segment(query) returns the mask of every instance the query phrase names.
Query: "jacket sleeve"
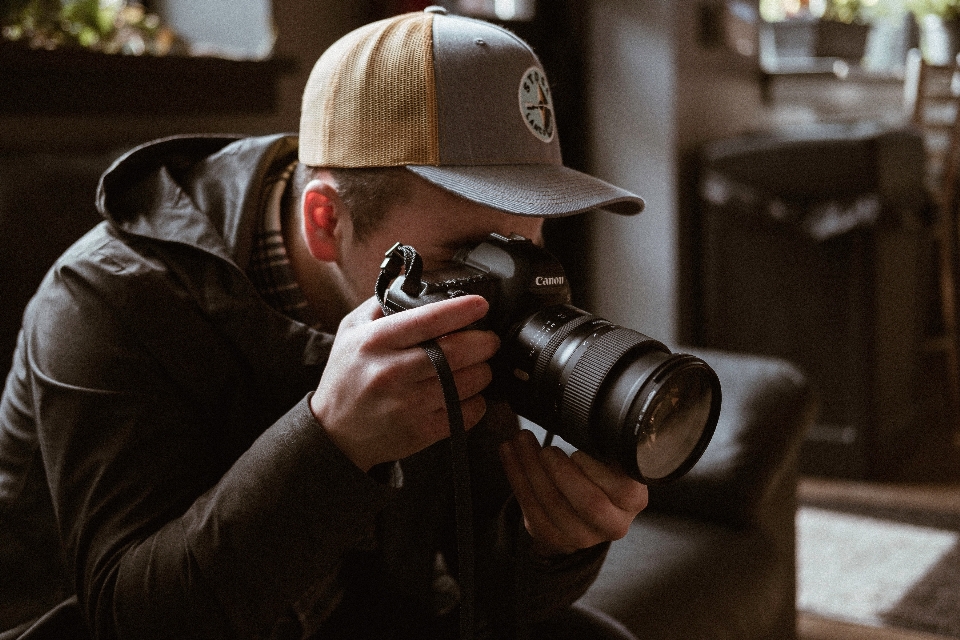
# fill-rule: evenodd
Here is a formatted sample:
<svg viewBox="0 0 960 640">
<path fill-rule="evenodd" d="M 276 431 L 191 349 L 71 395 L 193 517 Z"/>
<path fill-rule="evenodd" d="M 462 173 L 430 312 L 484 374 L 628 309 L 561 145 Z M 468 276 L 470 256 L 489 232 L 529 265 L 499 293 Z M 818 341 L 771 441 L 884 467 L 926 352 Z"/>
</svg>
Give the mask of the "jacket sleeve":
<svg viewBox="0 0 960 640">
<path fill-rule="evenodd" d="M 525 528 L 521 509 L 513 495 L 501 465 L 497 451 L 498 444 L 518 428 L 516 415 L 504 404 L 492 404 L 485 419 L 486 429 L 472 432 L 470 462 L 474 483 L 473 492 L 481 541 L 477 562 L 478 589 L 477 598 L 481 617 L 502 628 L 511 628 L 520 623 L 534 623 L 543 621 L 563 611 L 583 595 L 597 577 L 609 547 L 608 542 L 564 556 L 546 560 L 532 550 L 532 540 Z M 493 502 L 492 496 L 499 496 L 499 502 Z"/>
<path fill-rule="evenodd" d="M 596 579 L 611 543 L 603 543 L 559 558 L 543 559 L 530 550 L 531 540 L 523 526 L 519 506 L 513 501 L 506 509 L 505 522 L 520 522 L 516 553 L 518 559 L 517 586 L 518 601 L 517 620 L 529 623 L 544 621 L 562 612 L 582 596 Z"/>
<path fill-rule="evenodd" d="M 325 583 L 330 599 L 336 598 L 336 573 L 342 554 L 368 536 L 390 490 L 356 468 L 324 435 L 303 399 L 274 422 L 258 426 L 256 435 L 235 432 L 246 421 L 236 413 L 257 408 L 242 399 L 255 394 L 243 380 L 229 378 L 209 405 L 200 404 L 193 389 L 175 374 L 166 358 L 239 358 L 226 347 L 183 343 L 191 329 L 176 323 L 193 321 L 186 301 L 174 314 L 159 287 L 154 297 L 150 278 L 138 278 L 131 265 L 112 265 L 115 274 L 89 276 L 82 265 L 61 264 L 52 271 L 25 315 L 25 357 L 19 359 L 32 388 L 34 417 L 62 538 L 74 573 L 78 597 L 92 631 L 97 638 L 216 637 L 255 637 L 268 635 L 307 591 Z M 127 287 L 140 287 L 137 300 L 157 298 L 154 307 L 139 311 L 152 323 L 169 323 L 170 352 L 158 359 L 156 345 L 148 349 L 115 305 L 122 296 L 106 295 L 100 279 L 113 277 Z M 176 353 L 184 349 L 221 349 L 223 353 Z"/>
</svg>

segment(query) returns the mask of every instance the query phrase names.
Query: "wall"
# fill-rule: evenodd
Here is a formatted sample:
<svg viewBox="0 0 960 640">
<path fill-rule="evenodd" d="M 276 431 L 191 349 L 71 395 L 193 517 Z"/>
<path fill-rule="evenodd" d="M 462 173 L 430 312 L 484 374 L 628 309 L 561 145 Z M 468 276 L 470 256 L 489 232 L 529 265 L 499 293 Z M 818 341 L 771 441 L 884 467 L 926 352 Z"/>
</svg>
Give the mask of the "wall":
<svg viewBox="0 0 960 640">
<path fill-rule="evenodd" d="M 784 127 L 828 121 L 868 120 L 892 125 L 905 124 L 908 118 L 903 106 L 903 80 L 894 75 L 882 76 L 856 74 L 843 79 L 829 75 L 785 76 L 772 79 L 770 83 L 769 100 L 764 107 L 763 118 L 768 127 Z"/>
<path fill-rule="evenodd" d="M 270 55 L 275 37 L 271 4 L 266 0 L 205 0 L 201 2 L 190 0 L 155 0 L 152 7 L 175 31 L 191 43 L 191 50 L 195 53 L 206 53 L 242 59 L 260 59 Z"/>
<path fill-rule="evenodd" d="M 587 251 L 592 263 L 587 286 L 589 310 L 613 321 L 668 341 L 675 335 L 676 267 L 677 260 L 675 215 L 676 183 L 674 168 L 676 163 L 674 103 L 676 98 L 675 53 L 671 35 L 671 2 L 664 0 L 599 0 L 590 3 L 590 49 L 588 60 L 590 127 L 590 169 L 595 175 L 641 195 L 647 206 L 639 217 L 626 218 L 607 214 L 591 214 Z"/>
<path fill-rule="evenodd" d="M 590 309 L 595 313 L 668 342 L 677 342 L 682 333 L 681 300 L 684 293 L 682 250 L 691 232 L 681 214 L 681 203 L 690 196 L 681 169 L 685 155 L 703 141 L 747 130 L 758 126 L 760 95 L 754 65 L 728 49 L 702 41 L 701 9 L 717 3 L 691 0 L 596 0 L 589 5 L 590 40 L 587 76 L 590 80 L 590 169 L 598 176 L 642 195 L 648 207 L 636 219 L 593 214 L 588 251 L 594 260 L 588 288 Z"/>
</svg>

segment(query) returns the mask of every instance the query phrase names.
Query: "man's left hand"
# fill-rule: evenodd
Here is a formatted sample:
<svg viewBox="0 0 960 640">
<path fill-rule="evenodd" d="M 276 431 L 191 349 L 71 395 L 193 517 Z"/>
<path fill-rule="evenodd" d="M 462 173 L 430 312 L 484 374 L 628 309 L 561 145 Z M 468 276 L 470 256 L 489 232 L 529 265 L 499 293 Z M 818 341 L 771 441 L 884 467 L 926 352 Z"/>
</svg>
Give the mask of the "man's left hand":
<svg viewBox="0 0 960 640">
<path fill-rule="evenodd" d="M 524 515 L 525 526 L 535 543 L 535 551 L 546 557 L 565 554 L 624 537 L 636 515 L 646 507 L 648 499 L 647 487 L 618 470 L 602 463 L 578 450 L 568 457 L 560 448 L 552 446 L 542 448 L 533 433 L 522 429 L 516 436 L 501 445 L 500 456 L 506 473 Z"/>
</svg>

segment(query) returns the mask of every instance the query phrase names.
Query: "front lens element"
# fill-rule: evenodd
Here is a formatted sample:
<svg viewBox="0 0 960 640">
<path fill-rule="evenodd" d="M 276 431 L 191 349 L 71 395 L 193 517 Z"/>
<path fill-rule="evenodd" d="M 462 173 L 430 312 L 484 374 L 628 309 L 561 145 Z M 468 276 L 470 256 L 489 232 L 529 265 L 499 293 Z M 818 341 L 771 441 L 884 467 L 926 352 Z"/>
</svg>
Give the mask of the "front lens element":
<svg viewBox="0 0 960 640">
<path fill-rule="evenodd" d="M 686 471 L 685 464 L 693 457 L 694 463 L 702 451 L 696 451 L 704 436 L 704 432 L 710 425 L 714 402 L 713 388 L 704 369 L 698 366 L 688 366 L 676 371 L 667 377 L 660 386 L 653 390 L 649 408 L 641 415 L 637 430 L 636 451 L 636 465 L 641 474 L 650 481 L 661 481 L 672 474 Z"/>
</svg>

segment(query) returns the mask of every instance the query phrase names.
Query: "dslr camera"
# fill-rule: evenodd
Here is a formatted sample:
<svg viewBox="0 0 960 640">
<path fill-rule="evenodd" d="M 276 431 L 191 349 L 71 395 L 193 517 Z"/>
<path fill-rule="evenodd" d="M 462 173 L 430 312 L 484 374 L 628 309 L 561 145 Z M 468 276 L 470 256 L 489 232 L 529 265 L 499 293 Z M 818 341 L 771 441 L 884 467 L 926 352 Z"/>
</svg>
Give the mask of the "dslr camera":
<svg viewBox="0 0 960 640">
<path fill-rule="evenodd" d="M 571 305 L 571 292 L 564 270 L 555 256 L 516 233 L 507 237 L 494 233 L 478 244 L 458 251 L 450 267 L 426 273 L 408 261 L 405 274 L 377 286 L 385 310 L 396 312 L 467 294 L 480 294 L 490 303 L 487 316 L 473 327 L 492 330 L 501 338 L 501 349 L 490 363 L 494 373 L 490 393 L 507 401 L 517 413 L 601 461 L 621 467 L 631 477 L 646 484 L 664 483 L 682 476 L 698 461 L 713 435 L 720 412 L 721 388 L 715 372 L 702 360 L 690 354 L 672 353 L 664 344 L 641 333 L 617 325 Z M 391 263 L 396 276 L 406 248 L 398 242 L 385 256 L 381 279 Z"/>
</svg>

